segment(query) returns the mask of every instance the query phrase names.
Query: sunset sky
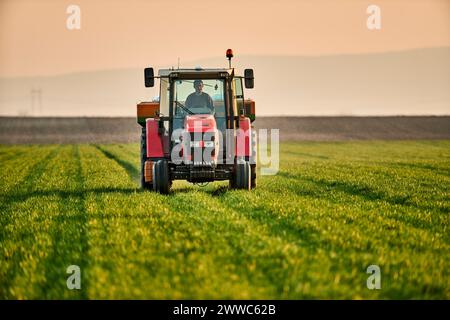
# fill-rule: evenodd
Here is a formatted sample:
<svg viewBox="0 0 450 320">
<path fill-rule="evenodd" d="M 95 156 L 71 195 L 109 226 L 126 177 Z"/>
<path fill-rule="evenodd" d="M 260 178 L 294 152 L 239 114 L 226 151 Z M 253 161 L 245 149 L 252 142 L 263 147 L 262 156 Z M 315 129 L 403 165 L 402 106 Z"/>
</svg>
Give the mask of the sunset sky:
<svg viewBox="0 0 450 320">
<path fill-rule="evenodd" d="M 0 0 L 0 77 L 41 76 L 86 71 L 140 67 L 151 65 L 175 65 L 179 56 L 182 63 L 204 58 L 222 56 L 227 48 L 234 48 L 235 55 L 294 56 L 397 51 L 406 49 L 450 46 L 450 0 L 384 0 L 370 1 L 354 0 L 328 1 L 324 0 L 306 1 L 267 1 L 261 0 L 241 1 L 121 0 L 108 1 L 104 0 Z M 367 8 L 371 3 L 381 7 L 382 27 L 380 31 L 370 31 L 366 28 Z M 66 25 L 66 7 L 72 3 L 81 7 L 81 30 L 67 30 Z"/>
</svg>

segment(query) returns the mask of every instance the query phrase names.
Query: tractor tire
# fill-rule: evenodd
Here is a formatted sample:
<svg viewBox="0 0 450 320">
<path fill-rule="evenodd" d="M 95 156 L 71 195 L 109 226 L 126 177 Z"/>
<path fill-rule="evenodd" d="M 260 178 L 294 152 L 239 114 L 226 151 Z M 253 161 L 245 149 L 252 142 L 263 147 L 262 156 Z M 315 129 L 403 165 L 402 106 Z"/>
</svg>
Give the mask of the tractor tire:
<svg viewBox="0 0 450 320">
<path fill-rule="evenodd" d="M 227 188 L 232 189 L 236 189 L 236 185 L 234 175 L 233 177 L 229 179 L 229 187 Z"/>
<path fill-rule="evenodd" d="M 246 162 L 238 163 L 237 162 L 236 167 L 234 181 L 234 188 L 237 189 L 251 190 L 251 168 L 249 162 L 245 161 Z"/>
<path fill-rule="evenodd" d="M 168 194 L 170 191 L 171 183 L 169 175 L 169 169 L 168 162 L 165 160 L 158 160 L 154 165 L 153 186 L 153 190 L 162 194 Z"/>
<path fill-rule="evenodd" d="M 250 165 L 251 169 L 251 189 L 255 189 L 256 187 L 256 164 L 252 164 Z"/>
<path fill-rule="evenodd" d="M 141 138 L 140 145 L 140 157 L 141 163 L 140 170 L 140 185 L 142 189 L 147 190 L 152 190 L 153 188 L 152 184 L 147 182 L 145 182 L 144 172 L 145 168 L 145 161 L 147 160 L 146 153 L 146 129 L 142 128 Z"/>
<path fill-rule="evenodd" d="M 254 127 L 255 126 L 251 126 L 251 157 L 247 160 L 255 162 L 251 164 L 251 188 L 254 189 L 256 188 L 256 181 L 257 177 L 256 175 L 257 147 L 257 138 L 256 131 Z"/>
</svg>

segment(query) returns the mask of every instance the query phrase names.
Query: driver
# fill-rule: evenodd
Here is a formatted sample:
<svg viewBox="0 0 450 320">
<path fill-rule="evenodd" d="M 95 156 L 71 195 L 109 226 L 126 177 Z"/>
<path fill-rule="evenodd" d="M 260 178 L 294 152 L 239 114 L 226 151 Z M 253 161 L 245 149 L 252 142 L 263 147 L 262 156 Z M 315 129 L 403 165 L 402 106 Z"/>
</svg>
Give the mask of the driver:
<svg viewBox="0 0 450 320">
<path fill-rule="evenodd" d="M 187 97 L 186 102 L 186 107 L 190 109 L 201 108 L 206 108 L 210 109 L 211 113 L 213 114 L 215 110 L 214 109 L 213 101 L 211 97 L 206 93 L 202 91 L 204 86 L 202 80 L 195 80 L 193 85 L 196 91 L 192 93 Z"/>
</svg>

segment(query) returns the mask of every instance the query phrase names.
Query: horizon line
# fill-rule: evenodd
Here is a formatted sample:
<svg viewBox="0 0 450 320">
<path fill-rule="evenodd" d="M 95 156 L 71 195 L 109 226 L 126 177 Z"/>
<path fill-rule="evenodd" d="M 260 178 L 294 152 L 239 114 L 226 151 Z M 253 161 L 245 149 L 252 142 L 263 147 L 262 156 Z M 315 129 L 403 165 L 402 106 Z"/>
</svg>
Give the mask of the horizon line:
<svg viewBox="0 0 450 320">
<path fill-rule="evenodd" d="M 445 49 L 450 50 L 450 46 L 434 46 L 432 47 L 416 47 L 416 48 L 382 51 L 367 52 L 353 53 L 322 54 L 312 55 L 291 55 L 289 54 L 283 55 L 278 54 L 274 55 L 254 54 L 245 54 L 240 56 L 245 58 L 252 57 L 256 57 L 260 58 L 269 57 L 294 58 L 327 58 L 332 57 L 355 56 L 371 56 L 406 53 L 416 51 Z M 0 75 L 0 80 L 26 79 L 27 78 L 48 78 L 80 74 L 101 72 L 110 71 L 119 71 L 144 68 L 146 66 L 132 66 L 128 67 L 121 67 L 105 69 L 89 69 L 77 71 L 73 71 L 43 75 L 27 75 L 5 76 Z M 187 60 L 187 63 L 194 63 L 201 60 L 217 59 L 220 56 L 211 56 L 194 60 Z M 158 68 L 168 66 L 167 64 L 162 64 L 161 66 L 157 66 Z"/>
</svg>

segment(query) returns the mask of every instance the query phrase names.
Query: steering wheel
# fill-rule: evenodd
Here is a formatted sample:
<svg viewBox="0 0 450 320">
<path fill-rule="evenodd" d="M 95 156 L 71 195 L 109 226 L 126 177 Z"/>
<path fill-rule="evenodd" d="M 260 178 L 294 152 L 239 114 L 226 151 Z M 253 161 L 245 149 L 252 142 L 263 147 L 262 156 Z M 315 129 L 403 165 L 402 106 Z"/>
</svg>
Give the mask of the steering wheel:
<svg viewBox="0 0 450 320">
<path fill-rule="evenodd" d="M 187 108 L 181 103 L 179 101 L 175 101 L 176 105 L 177 105 L 186 112 L 192 115 L 196 114 L 195 113 L 191 111 Z"/>
<path fill-rule="evenodd" d="M 208 114 L 214 114 L 214 109 L 212 109 L 208 107 L 200 105 L 195 105 L 190 108 L 196 110 L 197 109 L 202 111 L 207 110 L 208 112 Z M 202 114 L 207 112 L 201 112 Z M 196 113 L 194 114 L 199 114 L 197 113 Z"/>
</svg>

